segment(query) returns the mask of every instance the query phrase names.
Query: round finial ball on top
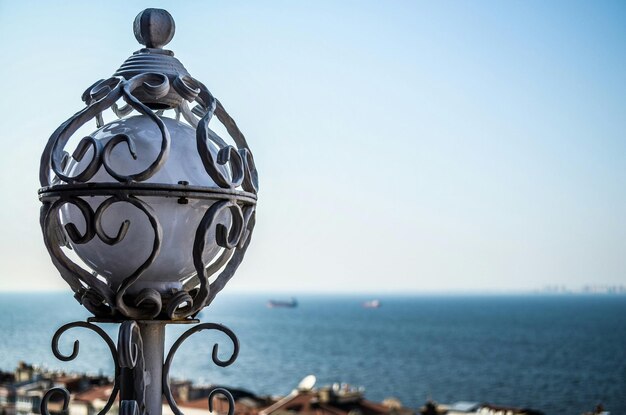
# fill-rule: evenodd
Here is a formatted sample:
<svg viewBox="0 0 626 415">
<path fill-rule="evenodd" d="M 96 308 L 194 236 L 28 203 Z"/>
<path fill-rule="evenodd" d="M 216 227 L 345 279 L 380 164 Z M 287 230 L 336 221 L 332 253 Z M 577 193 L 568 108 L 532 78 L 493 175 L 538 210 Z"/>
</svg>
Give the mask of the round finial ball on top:
<svg viewBox="0 0 626 415">
<path fill-rule="evenodd" d="M 173 18 L 167 11 L 162 9 L 148 8 L 139 13 L 135 18 L 133 26 L 135 36 L 139 43 L 143 44 L 148 48 L 161 48 L 171 41 L 175 32 L 175 23 Z"/>
</svg>

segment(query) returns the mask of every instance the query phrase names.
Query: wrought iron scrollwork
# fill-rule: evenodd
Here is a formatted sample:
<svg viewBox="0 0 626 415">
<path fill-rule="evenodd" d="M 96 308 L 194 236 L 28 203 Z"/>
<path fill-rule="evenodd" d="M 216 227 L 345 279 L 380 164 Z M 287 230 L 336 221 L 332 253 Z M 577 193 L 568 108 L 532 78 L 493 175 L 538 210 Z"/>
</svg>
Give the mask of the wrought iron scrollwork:
<svg viewBox="0 0 626 415">
<path fill-rule="evenodd" d="M 241 186 L 243 190 L 257 194 L 258 188 L 258 176 L 254 162 L 246 140 L 233 119 L 228 114 L 222 105 L 202 83 L 198 82 L 200 91 L 196 100 L 198 104 L 195 113 L 204 115 L 196 121 L 185 105 L 181 110 L 187 120 L 197 126 L 197 143 L 198 151 L 207 172 L 219 187 L 228 188 L 235 188 Z M 214 114 L 223 125 L 235 143 L 237 147 L 228 145 L 218 136 L 209 129 L 209 124 Z M 219 149 L 216 157 L 211 153 L 209 142 L 213 142 Z M 225 176 L 220 166 L 230 165 L 230 177 Z"/>
<path fill-rule="evenodd" d="M 173 320 L 178 320 L 186 317 L 192 314 L 194 299 L 194 297 L 188 292 L 184 290 L 176 293 L 169 299 L 167 308 L 166 312 L 169 318 Z"/>
<path fill-rule="evenodd" d="M 232 200 L 217 201 L 208 208 L 197 229 L 192 254 L 196 274 L 184 284 L 183 290 L 168 296 L 164 311 L 162 294 L 153 289 L 145 288 L 132 298 L 132 303 L 127 300 L 126 293 L 156 259 L 160 251 L 163 235 L 163 231 L 156 215 L 151 206 L 139 198 L 128 194 L 119 193 L 105 199 L 95 210 L 82 198 L 71 196 L 57 198 L 54 202 L 43 204 L 41 222 L 45 242 L 55 265 L 63 277 L 74 290 L 80 303 L 97 316 L 114 318 L 119 315 L 134 319 L 148 319 L 156 317 L 163 312 L 171 319 L 179 319 L 195 315 L 210 302 L 232 276 L 243 258 L 254 226 L 254 205 L 244 205 Z M 139 267 L 115 288 L 71 260 L 62 249 L 64 243 L 59 240 L 58 229 L 64 229 L 69 239 L 76 245 L 87 243 L 96 237 L 107 245 L 115 245 L 123 241 L 132 225 L 129 220 L 122 220 L 117 231 L 110 235 L 103 227 L 103 220 L 109 208 L 116 203 L 128 203 L 142 212 L 147 219 L 153 232 L 153 241 L 149 255 Z M 206 243 L 206 236 L 210 230 L 214 231 L 217 245 L 223 248 L 223 252 L 211 263 L 205 264 L 202 257 Z M 66 205 L 72 205 L 80 212 L 84 223 L 84 230 L 80 231 L 75 223 L 69 222 L 61 225 L 58 212 Z M 222 271 L 209 286 L 209 278 L 222 268 Z M 219 218 L 230 217 L 230 225 L 226 226 Z"/>
<path fill-rule="evenodd" d="M 124 202 L 131 204 L 142 212 L 148 219 L 154 235 L 152 246 L 149 256 L 134 272 L 123 281 L 115 296 L 116 306 L 124 315 L 134 319 L 154 318 L 160 314 L 162 306 L 161 301 L 161 296 L 156 290 L 148 288 L 143 289 L 135 299 L 135 306 L 127 304 L 124 297 L 128 289 L 140 278 L 142 274 L 154 261 L 158 255 L 160 250 L 162 238 L 162 228 L 152 208 L 140 199 L 133 196 L 127 196 L 117 195 L 108 199 L 100 205 L 95 215 L 96 221 L 96 232 L 101 231 L 100 233 L 113 243 L 117 243 L 122 239 L 128 227 L 127 221 L 120 225 L 120 229 L 117 235 L 113 238 L 106 236 L 101 227 L 101 218 L 106 209 L 115 203 Z"/>
<path fill-rule="evenodd" d="M 41 224 L 46 245 L 54 264 L 75 293 L 75 298 L 96 316 L 117 319 L 146 319 L 157 318 L 182 319 L 192 317 L 209 304 L 230 278 L 243 258 L 254 224 L 258 176 L 253 157 L 245 137 L 220 102 L 203 83 L 190 76 L 181 64 L 168 55 L 144 55 L 139 51 L 124 64 L 113 77 L 95 82 L 81 95 L 85 107 L 59 126 L 50 137 L 42 155 L 39 175 L 41 184 L 40 197 L 42 201 Z M 165 109 L 174 110 L 176 119 L 182 119 L 195 129 L 197 156 L 213 185 L 201 188 L 207 211 L 197 230 L 193 251 L 180 254 L 193 256 L 195 275 L 179 275 L 183 289 L 175 292 L 145 288 L 140 291 L 130 289 L 156 260 L 163 240 L 162 230 L 156 216 L 148 204 L 135 194 L 139 185 L 156 185 L 150 181 L 168 162 L 172 139 L 163 117 Z M 128 220 L 121 223 L 116 233 L 108 234 L 102 226 L 102 217 L 109 207 L 118 202 L 130 203 L 147 216 L 154 234 L 152 249 L 148 257 L 131 275 L 117 275 L 113 278 L 97 274 L 70 259 L 63 248 L 90 243 L 95 237 L 107 245 L 115 245 L 123 241 L 132 224 Z M 158 153 L 149 160 L 149 165 L 136 173 L 120 172 L 114 161 L 114 155 L 120 151 L 120 146 L 135 160 L 140 159 L 138 138 L 128 133 L 119 133 L 103 139 L 96 133 L 82 138 L 71 155 L 64 149 L 79 129 L 93 119 L 98 128 L 105 127 L 103 113 L 109 109 L 120 119 L 134 112 L 149 119 L 159 132 Z M 204 264 L 198 248 L 205 243 L 197 240 L 200 235 L 204 238 L 214 228 L 216 240 L 211 242 L 223 249 L 209 264 Z M 68 204 L 78 208 L 86 226 L 83 231 L 74 223 L 60 224 L 60 209 Z M 214 118 L 224 126 L 230 138 L 225 140 L 209 127 Z M 228 227 L 214 220 L 226 210 L 232 221 Z M 166 189 L 158 196 L 171 197 L 168 193 L 175 183 L 158 183 Z M 93 181 L 103 172 L 109 173 L 105 181 Z M 220 271 L 215 281 L 209 285 L 209 277 Z M 90 199 L 94 194 L 105 198 L 98 207 L 99 199 Z M 187 192 L 184 185 L 174 191 Z M 180 200 L 188 200 L 186 194 Z"/>
<path fill-rule="evenodd" d="M 94 212 L 88 203 L 77 197 L 60 198 L 50 205 L 43 204 L 42 213 L 42 228 L 47 248 L 51 252 L 54 262 L 61 274 L 75 291 L 80 302 L 97 316 L 113 316 L 118 312 L 132 319 L 153 318 L 160 314 L 162 306 L 161 295 L 156 290 L 147 288 L 141 291 L 134 300 L 134 305 L 128 304 L 125 298 L 126 291 L 139 279 L 142 274 L 154 261 L 159 254 L 162 238 L 162 228 L 152 208 L 139 198 L 130 195 L 118 194 L 107 198 Z M 123 240 L 130 226 L 129 220 L 122 222 L 116 235 L 108 235 L 102 225 L 102 219 L 106 212 L 114 203 L 130 203 L 146 216 L 154 233 L 152 248 L 148 257 L 131 275 L 125 278 L 116 292 L 108 285 L 70 260 L 61 248 L 55 232 L 60 226 L 58 214 L 60 208 L 66 204 L 76 206 L 81 213 L 85 223 L 85 231 L 81 234 L 74 223 L 67 223 L 64 227 L 70 238 L 76 244 L 88 243 L 95 235 L 106 244 L 115 245 Z M 81 281 L 86 282 L 90 288 L 85 288 Z"/>
<path fill-rule="evenodd" d="M 194 100 L 199 104 L 191 111 L 186 102 L 182 102 L 176 109 L 197 131 L 197 140 L 198 152 L 209 175 L 222 188 L 233 188 L 242 186 L 243 190 L 256 193 L 258 189 L 258 176 L 252 155 L 246 140 L 236 124 L 221 104 L 202 83 L 187 75 L 176 77 L 171 85 L 167 75 L 149 72 L 137 75 L 128 80 L 118 77 L 114 77 L 94 83 L 82 96 L 87 106 L 61 125 L 51 136 L 42 156 L 40 172 L 40 181 L 42 186 L 50 186 L 50 170 L 61 180 L 67 183 L 86 182 L 103 166 L 109 174 L 119 182 L 144 181 L 151 177 L 158 171 L 168 158 L 171 139 L 168 131 L 160 117 L 133 95 L 138 87 L 155 99 L 166 96 L 172 87 L 184 98 L 190 101 Z M 143 171 L 129 175 L 120 174 L 112 168 L 109 160 L 111 151 L 120 143 L 126 143 L 131 155 L 136 158 L 132 137 L 122 134 L 114 137 L 104 146 L 92 136 L 83 137 L 72 155 L 73 159 L 80 163 L 90 148 L 94 149 L 90 161 L 82 171 L 72 176 L 63 172 L 67 160 L 64 148 L 71 137 L 78 129 L 95 117 L 98 128 L 103 125 L 102 112 L 110 108 L 120 119 L 135 110 L 148 117 L 156 124 L 162 135 L 161 149 L 155 160 Z M 223 125 L 236 144 L 236 147 L 228 145 L 218 136 L 210 131 L 209 124 L 214 114 Z M 216 158 L 209 149 L 209 142 L 215 143 L 219 150 Z M 230 177 L 226 176 L 220 166 L 230 165 Z M 117 106 L 118 99 L 124 99 L 127 104 L 122 107 Z M 196 118 L 194 114 L 201 114 L 201 119 Z"/>
<path fill-rule="evenodd" d="M 163 369 L 162 387 L 164 395 L 171 409 L 175 415 L 183 415 L 174 398 L 171 389 L 169 379 L 169 373 L 174 355 L 185 340 L 195 333 L 204 330 L 215 330 L 224 333 L 231 341 L 233 345 L 233 351 L 229 358 L 225 360 L 220 359 L 219 354 L 219 347 L 217 343 L 213 345 L 211 357 L 214 364 L 221 367 L 226 367 L 233 363 L 237 358 L 239 351 L 239 343 L 235 334 L 228 328 L 222 325 L 214 323 L 201 323 L 188 330 L 179 337 L 172 346 L 167 355 Z M 208 397 L 208 405 L 211 412 L 213 409 L 213 399 L 217 394 L 221 394 L 227 398 L 229 405 L 228 415 L 232 415 L 234 411 L 234 400 L 229 391 L 223 388 L 216 388 L 211 391 Z"/>
<path fill-rule="evenodd" d="M 61 361 L 71 361 L 79 355 L 79 341 L 75 340 L 70 354 L 63 354 L 59 349 L 59 340 L 66 331 L 72 328 L 79 327 L 88 329 L 96 333 L 104 340 L 110 351 L 114 365 L 114 381 L 111 393 L 104 407 L 97 415 L 103 415 L 107 413 L 115 402 L 120 389 L 121 370 L 124 368 L 133 370 L 136 375 L 132 386 L 137 400 L 122 400 L 120 406 L 120 414 L 129 415 L 137 415 L 145 413 L 145 364 L 142 338 L 138 324 L 134 321 L 128 320 L 120 325 L 117 347 L 103 329 L 92 323 L 80 321 L 66 324 L 57 330 L 52 339 L 52 352 Z M 55 387 L 47 391 L 42 400 L 40 408 L 42 415 L 50 415 L 48 408 L 49 402 L 53 395 L 60 394 L 63 398 L 63 410 L 67 411 L 70 400 L 70 392 L 64 388 Z"/>
<path fill-rule="evenodd" d="M 73 328 L 85 328 L 98 334 L 105 342 L 111 353 L 115 369 L 112 391 L 104 407 L 97 415 L 104 415 L 111 409 L 120 391 L 120 386 L 132 388 L 132 393 L 128 393 L 125 388 L 122 392 L 120 406 L 120 415 L 137 415 L 146 414 L 146 403 L 148 390 L 146 378 L 150 375 L 146 370 L 147 365 L 144 356 L 144 342 L 142 338 L 140 326 L 136 321 L 128 320 L 120 324 L 117 347 L 103 329 L 90 322 L 77 322 L 69 323 L 59 328 L 55 333 L 52 339 L 52 351 L 57 358 L 63 361 L 71 361 L 79 355 L 79 341 L 75 340 L 70 353 L 65 354 L 59 350 L 59 341 L 65 332 Z M 239 353 L 239 343 L 235 334 L 228 328 L 222 325 L 214 323 L 201 323 L 184 332 L 174 343 L 168 353 L 163 365 L 161 383 L 162 392 L 175 415 L 183 415 L 174 398 L 170 387 L 169 374 L 173 359 L 180 346 L 192 335 L 203 330 L 212 330 L 225 334 L 232 343 L 233 347 L 232 353 L 226 359 L 219 357 L 219 346 L 217 342 L 212 347 L 211 358 L 214 364 L 220 367 L 230 366 L 236 359 Z M 60 387 L 54 387 L 47 391 L 42 400 L 40 407 L 42 415 L 51 415 L 48 407 L 51 400 L 55 395 L 60 395 L 63 400 L 63 411 L 67 411 L 70 400 L 70 394 L 67 389 Z M 228 414 L 233 415 L 235 406 L 234 398 L 227 389 L 220 387 L 211 390 L 208 396 L 208 408 L 212 412 L 214 408 L 214 399 L 219 395 L 225 396 L 228 404 Z M 131 370 L 133 382 L 121 384 L 121 378 L 128 376 L 121 370 Z M 132 396 L 132 399 L 124 399 L 124 397 Z M 158 346 L 152 343 L 151 347 Z"/>
<path fill-rule="evenodd" d="M 243 208 L 235 202 L 226 200 L 214 203 L 207 211 L 200 222 L 196 232 L 192 253 L 196 274 L 190 285 L 200 284 L 192 301 L 191 311 L 194 316 L 204 307 L 209 304 L 232 276 L 241 261 L 246 250 L 250 235 L 254 226 L 254 207 L 247 206 Z M 214 262 L 207 266 L 202 257 L 205 248 L 207 232 L 214 228 L 217 244 L 225 249 L 222 253 Z M 231 221 L 230 228 L 219 222 L 219 218 L 226 212 L 230 215 Z M 216 271 L 226 266 L 213 283 L 209 284 L 209 279 Z"/>
<path fill-rule="evenodd" d="M 119 390 L 120 365 L 116 348 L 113 342 L 103 329 L 96 325 L 88 322 L 81 322 L 79 321 L 66 324 L 59 328 L 53 336 L 51 345 L 53 353 L 59 360 L 67 362 L 73 360 L 78 356 L 80 347 L 78 339 L 74 341 L 71 354 L 67 355 L 63 354 L 59 349 L 58 343 L 62 335 L 69 329 L 78 327 L 85 328 L 94 332 L 100 336 L 105 342 L 109 349 L 113 360 L 115 369 L 113 386 L 112 391 L 103 409 L 96 415 L 103 415 L 107 413 L 114 403 Z M 70 395 L 66 389 L 62 388 L 53 388 L 47 392 L 41 404 L 41 413 L 44 415 L 49 415 L 47 407 L 51 396 L 56 393 L 61 393 L 64 397 L 64 410 L 69 403 Z"/>
<path fill-rule="evenodd" d="M 88 105 L 63 124 L 52 134 L 42 156 L 40 171 L 40 181 L 42 186 L 49 186 L 51 182 L 50 175 L 50 169 L 61 180 L 66 183 L 88 182 L 103 165 L 109 174 L 119 182 L 144 181 L 153 176 L 163 165 L 168 158 L 171 140 L 169 133 L 162 120 L 151 109 L 136 98 L 133 93 L 136 89 L 141 87 L 143 91 L 157 99 L 169 93 L 170 85 L 166 75 L 155 73 L 142 73 L 126 81 L 120 77 L 113 77 L 95 84 L 83 97 Z M 125 142 L 132 156 L 136 158 L 132 137 L 124 135 L 119 135 L 110 140 L 104 148 L 99 141 L 89 135 L 81 140 L 72 156 L 77 162 L 81 161 L 89 148 L 93 148 L 92 158 L 83 170 L 73 176 L 64 173 L 64 168 L 67 163 L 64 148 L 71 137 L 78 129 L 92 119 L 97 117 L 97 124 L 101 123 L 101 113 L 108 108 L 114 108 L 118 115 L 130 113 L 131 108 L 150 118 L 156 125 L 160 131 L 162 138 L 160 151 L 155 160 L 145 169 L 141 172 L 129 175 L 124 175 L 116 171 L 111 167 L 109 159 L 111 151 L 120 143 Z M 124 99 L 130 108 L 126 107 L 120 110 L 116 103 L 120 98 Z"/>
<path fill-rule="evenodd" d="M 134 415 L 144 413 L 145 409 L 145 396 L 146 390 L 145 369 L 144 350 L 143 341 L 138 324 L 134 321 L 125 321 L 120 327 L 118 339 L 118 349 L 120 368 L 125 368 L 131 370 L 136 374 L 133 376 L 134 382 L 135 400 L 123 400 L 120 406 L 120 414 Z"/>
<path fill-rule="evenodd" d="M 90 206 L 82 199 L 76 197 L 58 198 L 54 203 L 43 203 L 41 210 L 41 224 L 44 237 L 44 241 L 54 263 L 61 275 L 74 291 L 80 302 L 87 292 L 82 282 L 84 282 L 91 288 L 91 292 L 96 291 L 101 298 L 100 305 L 89 310 L 103 315 L 112 314 L 111 304 L 114 304 L 114 297 L 110 287 L 91 273 L 85 270 L 68 258 L 61 248 L 64 244 L 58 240 L 58 229 L 60 229 L 59 211 L 62 206 L 68 203 L 77 207 L 82 214 L 86 225 L 85 233 L 81 236 L 74 224 L 67 224 L 66 229 L 70 238 L 74 237 L 76 241 L 85 242 L 91 239 L 95 234 L 94 213 Z M 87 305 L 93 303 L 88 300 Z"/>
<path fill-rule="evenodd" d="M 209 393 L 208 400 L 208 406 L 210 412 L 214 412 L 213 400 L 218 394 L 223 396 L 227 399 L 228 405 L 228 415 L 234 415 L 235 405 L 234 399 L 231 393 L 227 389 L 223 388 L 215 388 Z"/>
<path fill-rule="evenodd" d="M 62 408 L 62 412 L 67 415 L 71 397 L 69 391 L 65 388 L 59 387 L 55 387 L 48 390 L 44 395 L 41 401 L 40 406 L 40 414 L 43 415 L 51 415 L 51 414 L 48 408 L 49 402 L 54 395 L 60 395 L 63 401 Z"/>
<path fill-rule="evenodd" d="M 140 113 L 150 118 L 154 121 L 161 133 L 162 138 L 160 151 L 157 157 L 147 168 L 140 172 L 135 174 L 127 175 L 118 174 L 110 165 L 108 161 L 109 154 L 116 145 L 121 142 L 126 142 L 132 155 L 132 137 L 123 135 L 115 142 L 113 138 L 107 145 L 103 153 L 103 164 L 109 174 L 120 182 L 143 181 L 153 176 L 164 164 L 169 154 L 171 138 L 165 125 L 159 116 L 155 115 L 153 111 L 135 97 L 133 95 L 133 91 L 141 86 L 146 93 L 157 99 L 164 96 L 169 92 L 170 86 L 167 76 L 156 73 L 145 73 L 134 77 L 127 81 L 123 82 L 123 98 L 129 105 Z"/>
</svg>

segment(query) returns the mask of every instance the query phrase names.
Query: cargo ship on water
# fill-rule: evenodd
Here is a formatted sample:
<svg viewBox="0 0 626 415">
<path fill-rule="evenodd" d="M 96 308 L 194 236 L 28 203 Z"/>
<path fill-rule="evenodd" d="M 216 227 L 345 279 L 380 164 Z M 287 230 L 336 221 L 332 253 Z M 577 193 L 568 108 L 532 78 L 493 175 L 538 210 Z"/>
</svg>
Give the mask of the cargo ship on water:
<svg viewBox="0 0 626 415">
<path fill-rule="evenodd" d="M 267 304 L 268 308 L 296 308 L 298 305 L 298 301 L 294 298 L 292 298 L 288 301 L 274 300 L 269 300 Z"/>
</svg>

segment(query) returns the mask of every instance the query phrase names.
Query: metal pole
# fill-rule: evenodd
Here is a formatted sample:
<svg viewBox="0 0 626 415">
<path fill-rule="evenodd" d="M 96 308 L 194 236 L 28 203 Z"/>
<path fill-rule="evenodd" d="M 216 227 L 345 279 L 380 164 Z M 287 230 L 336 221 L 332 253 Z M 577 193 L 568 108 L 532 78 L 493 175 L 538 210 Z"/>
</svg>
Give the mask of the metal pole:
<svg viewBox="0 0 626 415">
<path fill-rule="evenodd" d="M 145 393 L 144 400 L 146 407 L 146 411 L 148 415 L 162 415 L 162 404 L 163 400 L 162 389 L 162 374 L 164 357 L 165 324 L 157 321 L 143 321 L 138 323 L 143 343 L 143 351 L 145 362 Z"/>
</svg>

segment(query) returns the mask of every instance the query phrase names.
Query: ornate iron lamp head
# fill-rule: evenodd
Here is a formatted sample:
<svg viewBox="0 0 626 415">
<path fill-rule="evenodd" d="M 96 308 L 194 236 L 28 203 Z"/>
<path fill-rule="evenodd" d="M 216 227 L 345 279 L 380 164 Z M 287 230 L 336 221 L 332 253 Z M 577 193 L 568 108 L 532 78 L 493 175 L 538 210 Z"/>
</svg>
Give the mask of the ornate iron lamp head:
<svg viewBox="0 0 626 415">
<path fill-rule="evenodd" d="M 167 10 L 145 9 L 134 20 L 134 36 L 145 46 L 127 59 L 112 77 L 93 83 L 81 97 L 87 106 L 65 121 L 51 136 L 41 157 L 40 176 L 41 224 L 45 243 L 54 264 L 74 292 L 76 299 L 97 317 L 115 320 L 130 319 L 182 319 L 194 316 L 213 299 L 233 275 L 245 254 L 255 222 L 258 178 L 252 155 L 243 135 L 221 104 L 202 83 L 191 76 L 171 51 L 162 49 L 174 36 L 175 23 Z M 93 120 L 97 128 L 93 133 L 79 140 L 73 136 L 79 128 Z M 209 127 L 214 115 L 229 133 L 227 139 L 221 137 Z M 71 156 L 66 150 L 73 139 L 78 142 Z M 105 116 L 118 117 L 105 124 Z"/>
</svg>

